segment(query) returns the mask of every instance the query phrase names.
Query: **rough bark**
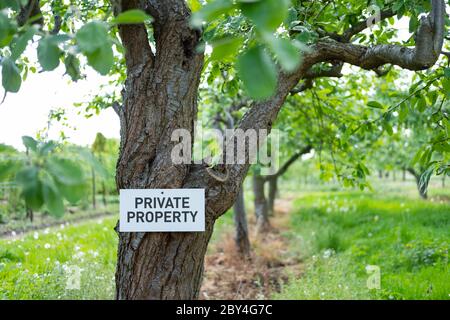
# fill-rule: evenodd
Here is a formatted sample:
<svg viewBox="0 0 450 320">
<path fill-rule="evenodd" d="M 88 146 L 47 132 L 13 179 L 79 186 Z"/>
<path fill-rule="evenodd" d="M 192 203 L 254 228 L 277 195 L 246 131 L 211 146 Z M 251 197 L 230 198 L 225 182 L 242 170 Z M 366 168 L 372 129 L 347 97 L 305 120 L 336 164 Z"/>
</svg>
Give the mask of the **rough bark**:
<svg viewBox="0 0 450 320">
<path fill-rule="evenodd" d="M 182 188 L 190 167 L 186 164 L 173 164 L 170 157 L 175 142 L 171 141 L 171 135 L 174 130 L 180 128 L 187 129 L 192 135 L 197 112 L 197 92 L 203 61 L 203 55 L 196 52 L 199 36 L 198 32 L 189 28 L 189 12 L 184 1 L 150 1 L 145 9 L 150 10 L 155 20 L 153 25 L 156 42 L 156 53 L 155 57 L 149 47 L 145 25 L 124 25 L 120 27 L 119 32 L 126 50 L 127 77 L 123 99 L 124 103 L 119 112 L 121 119 L 121 144 L 116 177 L 118 188 Z M 186 233 L 119 233 L 118 261 L 116 275 L 116 298 L 121 299 L 193 299 L 198 297 L 203 269 L 203 262 L 208 242 L 212 233 L 214 220 L 208 212 L 205 223 L 206 232 Z M 138 7 L 139 1 L 122 1 L 122 10 Z"/>
<path fill-rule="evenodd" d="M 442 0 L 432 0 L 432 9 L 429 15 L 421 17 L 419 26 L 415 36 L 415 48 L 409 48 L 399 45 L 382 44 L 369 47 L 354 44 L 327 38 L 319 40 L 315 47 L 316 52 L 327 57 L 329 62 L 331 60 L 336 60 L 348 63 L 369 70 L 374 70 L 385 64 L 390 64 L 399 66 L 405 69 L 414 70 L 422 70 L 427 69 L 434 65 L 441 54 L 444 36 L 445 2 Z"/>
<path fill-rule="evenodd" d="M 30 19 L 34 19 L 33 24 L 37 24 L 42 25 L 44 21 L 42 15 L 40 8 L 40 4 L 41 5 L 39 0 L 30 0 L 23 6 L 21 6 L 21 9 L 17 17 L 17 22 L 19 26 L 22 26 L 26 24 L 29 20 Z"/>
<path fill-rule="evenodd" d="M 263 233 L 270 229 L 270 224 L 268 214 L 267 200 L 266 200 L 264 188 L 265 184 L 265 179 L 260 175 L 254 172 L 253 177 L 254 204 L 255 216 L 256 216 L 257 232 L 259 233 Z"/>
<path fill-rule="evenodd" d="M 242 184 L 235 201 L 233 205 L 235 234 L 235 243 L 237 251 L 245 258 L 250 258 L 250 242 L 248 233 L 247 220 L 245 207 L 243 183 Z M 238 110 L 246 105 L 246 101 L 236 101 L 228 110 L 224 110 L 225 116 L 221 112 L 217 113 L 214 119 L 214 128 L 222 132 L 226 137 L 226 135 L 221 125 L 222 123 L 226 129 L 233 129 L 235 126 L 235 119 L 231 112 Z"/>
<path fill-rule="evenodd" d="M 277 195 L 278 189 L 278 177 L 279 176 L 275 175 L 267 178 L 268 186 L 268 197 L 267 201 L 268 209 L 268 213 L 269 217 L 274 215 L 274 210 L 275 200 Z"/>
<path fill-rule="evenodd" d="M 246 214 L 244 196 L 243 187 L 242 185 L 235 202 L 233 206 L 234 215 L 235 231 L 235 241 L 238 251 L 243 257 L 248 258 L 250 255 L 250 243 L 248 233 L 247 221 Z"/>
</svg>

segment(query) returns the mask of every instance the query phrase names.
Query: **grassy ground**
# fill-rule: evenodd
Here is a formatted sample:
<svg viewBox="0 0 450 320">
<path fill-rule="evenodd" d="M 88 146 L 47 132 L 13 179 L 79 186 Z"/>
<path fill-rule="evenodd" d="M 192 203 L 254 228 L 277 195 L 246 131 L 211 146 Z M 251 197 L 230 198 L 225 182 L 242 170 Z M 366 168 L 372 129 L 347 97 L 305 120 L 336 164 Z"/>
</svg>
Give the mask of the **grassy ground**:
<svg viewBox="0 0 450 320">
<path fill-rule="evenodd" d="M 432 201 L 422 201 L 409 196 L 400 196 L 383 191 L 378 193 L 344 192 L 313 192 L 302 195 L 295 203 L 291 218 L 292 230 L 286 235 L 291 239 L 292 249 L 302 256 L 307 265 L 307 270 L 302 277 L 290 281 L 275 298 L 282 299 L 450 299 L 450 277 L 448 255 L 450 236 L 450 204 L 440 199 L 445 195 L 441 194 Z M 379 267 L 381 272 L 381 285 L 379 289 L 368 289 L 367 282 L 369 275 L 366 269 L 369 265 Z"/>
<path fill-rule="evenodd" d="M 13 214 L 5 214 L 8 203 L 4 200 L 0 204 L 0 237 L 6 235 L 13 236 L 20 233 L 28 232 L 32 230 L 58 225 L 63 222 L 73 222 L 110 214 L 117 214 L 119 206 L 117 196 L 109 196 L 107 205 L 105 207 L 100 198 L 97 201 L 97 205 L 96 209 L 93 209 L 91 203 L 82 203 L 80 206 L 66 207 L 66 214 L 61 218 L 54 217 L 45 212 L 35 212 L 33 222 L 25 218 L 24 208 Z"/>
<path fill-rule="evenodd" d="M 302 258 L 306 267 L 305 273 L 300 277 L 293 275 L 290 280 L 274 298 L 295 299 L 450 299 L 450 274 L 448 268 L 448 253 L 450 238 L 450 210 L 447 190 L 433 194 L 433 201 L 418 200 L 413 188 L 401 196 L 393 192 L 397 187 L 377 189 L 384 193 L 341 192 L 335 191 L 298 193 L 290 219 L 290 229 L 282 233 L 290 242 L 288 255 Z M 57 226 L 37 232 L 32 232 L 21 238 L 0 240 L 0 299 L 111 299 L 114 295 L 114 273 L 116 257 L 117 237 L 113 229 L 117 217 L 110 217 L 77 224 L 64 222 Z M 367 265 L 379 265 L 381 272 L 381 290 L 368 290 L 366 284 L 368 276 L 365 269 Z M 232 214 L 228 213 L 216 225 L 213 243 L 218 241 L 222 232 L 230 232 L 232 226 Z M 71 288 L 71 277 L 78 267 L 81 272 L 80 290 Z"/>
<path fill-rule="evenodd" d="M 40 232 L 32 232 L 23 238 L 15 240 L 0 240 L 0 299 L 113 299 L 113 281 L 116 257 L 117 237 L 113 229 L 118 218 L 106 218 L 74 225 L 66 223 L 54 228 L 44 230 Z M 71 281 L 80 269 L 80 291 L 76 287 L 76 282 Z"/>
</svg>

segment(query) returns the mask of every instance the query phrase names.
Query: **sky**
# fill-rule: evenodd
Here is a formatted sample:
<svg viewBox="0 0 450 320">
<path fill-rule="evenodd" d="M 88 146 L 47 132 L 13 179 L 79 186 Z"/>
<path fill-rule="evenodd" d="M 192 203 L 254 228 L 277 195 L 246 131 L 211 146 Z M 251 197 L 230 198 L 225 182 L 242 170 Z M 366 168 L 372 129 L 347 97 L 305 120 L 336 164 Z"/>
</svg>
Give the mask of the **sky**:
<svg viewBox="0 0 450 320">
<path fill-rule="evenodd" d="M 50 110 L 61 107 L 65 109 L 71 124 L 76 129 L 63 129 L 70 142 L 82 145 L 89 145 L 94 141 L 96 133 L 100 132 L 109 138 L 119 138 L 119 120 L 112 108 L 105 109 L 98 115 L 87 119 L 82 115 L 78 115 L 79 108 L 72 106 L 77 102 L 90 101 L 89 96 L 97 93 L 101 84 L 107 82 L 108 78 L 101 76 L 91 69 L 88 70 L 86 79 L 71 83 L 69 76 L 63 76 L 65 67 L 60 65 L 55 71 L 34 74 L 30 72 L 27 79 L 23 82 L 19 93 L 8 93 L 4 102 L 0 106 L 0 143 L 11 145 L 21 150 L 24 149 L 20 138 L 25 135 L 35 137 L 37 132 L 46 127 Z M 62 126 L 54 120 L 48 138 L 57 140 Z"/>
</svg>

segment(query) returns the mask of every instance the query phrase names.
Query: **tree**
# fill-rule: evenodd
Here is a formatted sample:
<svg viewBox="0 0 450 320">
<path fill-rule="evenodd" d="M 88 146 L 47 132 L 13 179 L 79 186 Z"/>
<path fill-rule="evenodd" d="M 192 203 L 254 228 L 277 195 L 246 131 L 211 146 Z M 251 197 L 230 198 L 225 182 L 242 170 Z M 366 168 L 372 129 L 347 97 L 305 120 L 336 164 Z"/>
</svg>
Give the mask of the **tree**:
<svg viewBox="0 0 450 320">
<path fill-rule="evenodd" d="M 33 211 L 41 209 L 44 205 L 48 212 L 57 217 L 61 217 L 64 213 L 64 199 L 72 203 L 76 203 L 84 195 L 85 189 L 85 182 L 84 173 L 79 163 L 75 162 L 73 154 L 70 157 L 62 152 L 60 146 L 52 141 L 40 142 L 27 135 L 21 138 L 26 149 L 25 154 L 2 154 L 2 162 L 5 162 L 6 166 L 0 166 L 0 179 L 14 179 L 21 191 L 21 195 L 25 201 L 27 216 L 32 222 L 33 218 Z"/>
<path fill-rule="evenodd" d="M 309 153 L 312 149 L 312 147 L 308 145 L 301 150 L 294 153 L 279 169 L 275 174 L 267 177 L 266 179 L 268 182 L 269 187 L 268 190 L 268 213 L 270 217 L 274 212 L 274 204 L 275 200 L 278 190 L 278 179 L 286 173 L 290 166 L 298 160 L 301 156 Z"/>
<path fill-rule="evenodd" d="M 244 187 L 242 183 L 239 191 L 234 204 L 233 203 L 233 208 L 235 231 L 235 242 L 238 253 L 242 255 L 245 259 L 250 259 L 250 243 L 248 231 L 246 210 L 245 206 Z M 222 133 L 223 137 L 226 137 L 226 131 L 234 129 L 237 116 L 236 113 L 238 111 L 246 105 L 246 100 L 228 99 L 224 99 L 217 96 L 216 92 L 209 90 L 204 93 L 213 97 L 213 101 L 217 102 L 215 106 L 224 102 L 227 103 L 231 103 L 231 107 L 227 108 L 220 107 L 215 114 L 213 112 L 212 119 L 214 128 Z M 226 139 L 223 139 L 222 144 L 226 143 Z M 223 100 L 232 100 L 230 101 L 221 101 Z"/>
<path fill-rule="evenodd" d="M 445 31 L 445 4 L 443 0 L 421 1 L 380 1 L 380 30 L 367 37 L 363 33 L 374 21 L 373 17 L 364 17 L 361 1 L 333 2 L 333 6 L 313 1 L 294 1 L 291 6 L 288 1 L 268 0 L 251 2 L 223 0 L 208 2 L 192 17 L 193 28 L 191 24 L 191 10 L 185 2 L 180 0 L 155 1 L 122 0 L 113 2 L 114 18 L 107 20 L 116 26 L 123 46 L 127 77 L 121 104 L 113 104 L 121 123 L 121 142 L 116 174 L 117 189 L 138 188 L 205 188 L 206 202 L 206 230 L 201 233 L 119 233 L 119 242 L 116 281 L 116 298 L 121 299 L 189 299 L 198 297 L 202 277 L 204 256 L 216 220 L 233 205 L 251 163 L 219 165 L 211 169 L 208 165 L 188 164 L 174 164 L 171 160 L 171 152 L 176 142 L 171 140 L 171 132 L 182 127 L 193 135 L 198 106 L 197 97 L 206 55 L 200 49 L 203 40 L 213 45 L 211 57 L 220 60 L 238 56 L 236 63 L 231 63 L 230 74 L 240 81 L 253 102 L 237 126 L 239 129 L 270 130 L 287 96 L 299 86 L 308 86 L 318 78 L 329 76 L 335 66 L 344 63 L 384 74 L 383 66 L 388 64 L 415 71 L 429 69 L 435 64 L 441 53 Z M 72 32 L 65 21 L 59 24 L 57 19 L 50 19 L 52 28 L 47 31 L 39 27 L 39 37 L 38 56 L 43 70 L 54 70 L 62 55 L 69 73 L 75 80 L 79 75 L 79 62 L 76 57 L 80 52 L 87 57 L 87 63 L 104 75 L 110 71 L 115 59 L 107 23 L 98 21 L 87 22 L 72 36 L 52 35 L 60 29 Z M 0 19 L 7 28 L 1 28 L 0 41 L 2 46 L 12 45 L 13 56 L 2 55 L 2 80 L 4 88 L 10 92 L 18 92 L 21 81 L 20 71 L 16 64 L 17 52 L 22 53 L 24 39 L 16 37 L 17 28 L 10 15 L 1 12 Z M 412 48 L 391 43 L 394 33 L 386 32 L 388 20 L 396 15 L 401 16 L 409 13 L 412 20 L 411 31 L 415 33 L 415 43 L 408 43 Z M 20 2 L 12 1 L 17 23 L 23 26 L 23 13 L 38 13 L 37 25 L 41 26 L 46 19 L 39 19 L 39 11 L 46 16 L 59 16 L 42 8 L 45 1 L 34 0 L 21 7 Z M 84 23 L 101 14 L 101 10 L 94 8 L 82 12 L 81 19 Z M 218 179 L 210 171 L 226 174 L 227 179 Z M 199 1 L 189 1 L 192 8 L 199 7 Z M 428 15 L 418 19 L 418 15 L 429 11 Z M 277 32 L 282 24 L 287 32 Z M 212 69 L 220 63 L 212 59 Z M 153 18 L 152 24 L 144 12 Z M 231 27 L 231 35 L 224 37 Z M 83 6 L 93 6 L 83 1 Z M 69 48 L 75 48 L 75 56 Z"/>
</svg>

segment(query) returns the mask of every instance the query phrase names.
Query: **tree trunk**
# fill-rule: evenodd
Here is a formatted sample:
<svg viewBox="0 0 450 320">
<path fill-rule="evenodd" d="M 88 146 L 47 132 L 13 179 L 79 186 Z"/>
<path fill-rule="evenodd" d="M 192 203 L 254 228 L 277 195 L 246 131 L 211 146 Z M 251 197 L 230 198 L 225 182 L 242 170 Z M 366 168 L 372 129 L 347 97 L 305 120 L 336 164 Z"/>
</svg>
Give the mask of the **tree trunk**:
<svg viewBox="0 0 450 320">
<path fill-rule="evenodd" d="M 257 225 L 257 232 L 262 233 L 266 232 L 270 227 L 270 223 L 269 223 L 267 203 L 264 190 L 265 180 L 260 174 L 254 173 L 253 176 L 254 203 Z"/>
<path fill-rule="evenodd" d="M 119 32 L 125 51 L 127 77 L 123 94 L 123 105 L 114 104 L 113 108 L 119 115 L 121 127 L 120 151 L 116 171 L 117 189 L 188 188 L 205 188 L 206 211 L 205 222 L 205 232 L 185 233 L 161 233 L 119 232 L 118 254 L 116 276 L 116 299 L 198 299 L 202 276 L 204 258 L 215 220 L 232 206 L 250 166 L 250 162 L 221 165 L 211 168 L 202 164 L 173 163 L 171 153 L 180 142 L 171 140 L 175 129 L 182 129 L 194 137 L 194 124 L 197 118 L 197 95 L 203 63 L 203 55 L 197 49 L 201 35 L 199 31 L 190 29 L 190 14 L 185 2 L 180 0 L 146 2 L 146 9 L 153 18 L 153 33 L 157 49 L 155 55 L 148 41 L 147 29 L 143 24 L 119 25 Z M 279 84 L 273 98 L 259 102 L 254 102 L 239 123 L 239 130 L 270 130 L 286 97 L 302 76 L 311 65 L 306 64 L 296 73 L 279 73 Z M 139 7 L 141 2 L 137 0 L 122 1 L 122 8 L 115 8 L 115 13 Z M 227 178 L 219 179 L 212 171 L 222 174 Z M 191 154 L 186 154 L 187 158 L 191 159 Z"/>
<path fill-rule="evenodd" d="M 396 180 L 396 172 L 394 169 L 392 173 L 393 179 L 394 183 Z"/>
<path fill-rule="evenodd" d="M 26 218 L 30 220 L 31 224 L 33 222 L 34 218 L 34 213 L 32 209 L 27 207 L 26 210 Z"/>
<path fill-rule="evenodd" d="M 175 164 L 171 158 L 171 152 L 175 145 L 179 143 L 171 140 L 172 133 L 177 129 L 185 129 L 193 138 L 194 124 L 197 114 L 197 93 L 204 56 L 195 51 L 201 34 L 189 28 L 189 13 L 184 1 L 162 1 L 152 3 L 151 13 L 155 20 L 153 24 L 157 50 L 155 56 L 149 46 L 146 28 L 142 25 L 120 25 L 119 30 L 122 41 L 126 49 L 127 77 L 123 99 L 123 104 L 118 111 L 121 123 L 121 143 L 116 175 L 117 189 L 181 188 L 185 187 L 202 188 L 206 187 L 201 179 L 203 174 L 187 182 L 188 173 L 193 174 L 189 164 Z M 116 299 L 198 299 L 202 279 L 204 258 L 217 213 L 209 209 L 207 200 L 205 232 L 154 233 L 128 232 L 119 232 L 118 256 L 116 276 Z M 132 9 L 136 1 L 127 1 Z M 230 197 L 234 200 L 234 194 L 230 190 Z M 122 11 L 131 8 L 124 5 Z M 204 193 L 208 199 L 208 190 Z"/>
<path fill-rule="evenodd" d="M 267 200 L 268 208 L 268 213 L 269 217 L 274 215 L 274 205 L 278 190 L 278 176 L 275 175 L 273 176 L 268 177 L 268 187 L 269 185 L 268 194 L 268 202 Z"/>
<path fill-rule="evenodd" d="M 106 208 L 107 205 L 106 194 L 106 185 L 104 181 L 102 183 L 102 196 L 103 204 Z"/>
<path fill-rule="evenodd" d="M 382 179 L 383 177 L 383 171 L 382 170 L 378 170 L 378 175 L 379 179 Z"/>
<path fill-rule="evenodd" d="M 235 230 L 235 241 L 238 251 L 243 257 L 248 258 L 250 255 L 250 243 L 248 233 L 247 220 L 246 215 L 243 186 L 242 185 L 233 207 L 234 214 Z"/>
<path fill-rule="evenodd" d="M 416 184 L 420 197 L 424 199 L 427 199 L 427 190 L 425 190 L 425 191 L 420 188 L 420 174 L 417 172 L 412 168 L 407 168 L 408 172 L 414 176 L 416 183 Z"/>
<path fill-rule="evenodd" d="M 96 208 L 96 179 L 95 172 L 93 168 L 91 168 L 91 174 L 92 192 L 92 205 L 95 210 Z"/>
<path fill-rule="evenodd" d="M 406 170 L 404 167 L 402 170 L 402 181 L 405 182 L 406 180 Z"/>
</svg>

